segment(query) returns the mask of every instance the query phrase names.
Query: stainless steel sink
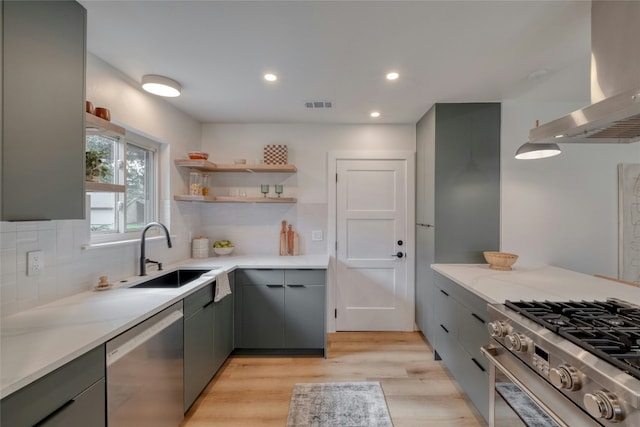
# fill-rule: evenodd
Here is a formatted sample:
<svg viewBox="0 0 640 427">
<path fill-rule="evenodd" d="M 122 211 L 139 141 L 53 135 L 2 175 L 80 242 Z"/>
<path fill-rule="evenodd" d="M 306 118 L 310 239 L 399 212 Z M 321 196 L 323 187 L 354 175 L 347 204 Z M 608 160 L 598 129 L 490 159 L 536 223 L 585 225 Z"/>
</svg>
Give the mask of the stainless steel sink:
<svg viewBox="0 0 640 427">
<path fill-rule="evenodd" d="M 199 278 L 203 274 L 212 270 L 213 269 L 178 269 L 171 272 L 158 276 L 152 278 L 136 285 L 131 286 L 130 288 L 176 288 L 181 287 Z"/>
</svg>

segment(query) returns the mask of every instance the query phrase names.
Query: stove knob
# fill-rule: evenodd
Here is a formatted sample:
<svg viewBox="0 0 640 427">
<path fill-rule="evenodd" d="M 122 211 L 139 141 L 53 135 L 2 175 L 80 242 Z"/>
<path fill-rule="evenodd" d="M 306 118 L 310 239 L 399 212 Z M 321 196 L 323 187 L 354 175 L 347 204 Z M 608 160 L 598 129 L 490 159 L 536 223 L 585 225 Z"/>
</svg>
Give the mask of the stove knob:
<svg viewBox="0 0 640 427">
<path fill-rule="evenodd" d="M 529 339 L 521 333 L 515 333 L 505 336 L 505 344 L 508 349 L 512 351 L 519 352 L 527 352 L 529 345 Z"/>
<path fill-rule="evenodd" d="M 607 391 L 602 390 L 591 393 L 584 394 L 583 402 L 588 412 L 595 417 L 609 420 L 613 422 L 618 422 L 624 419 L 624 412 L 619 403 L 616 395 Z"/>
<path fill-rule="evenodd" d="M 581 383 L 580 374 L 578 370 L 572 366 L 563 364 L 556 368 L 551 368 L 548 375 L 551 382 L 556 388 L 574 391 L 579 390 L 582 384 Z"/>
<path fill-rule="evenodd" d="M 488 322 L 487 327 L 488 331 L 492 338 L 493 337 L 500 338 L 505 336 L 508 332 L 508 326 L 504 321 L 498 320 L 499 321 Z"/>
</svg>

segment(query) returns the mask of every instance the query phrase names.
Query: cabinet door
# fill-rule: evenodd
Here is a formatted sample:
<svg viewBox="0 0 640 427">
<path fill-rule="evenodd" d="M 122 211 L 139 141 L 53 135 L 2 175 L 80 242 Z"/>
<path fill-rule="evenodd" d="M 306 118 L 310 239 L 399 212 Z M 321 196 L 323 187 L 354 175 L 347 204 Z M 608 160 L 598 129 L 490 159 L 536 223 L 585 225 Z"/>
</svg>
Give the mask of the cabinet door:
<svg viewBox="0 0 640 427">
<path fill-rule="evenodd" d="M 262 285 L 242 285 L 242 341 L 241 346 L 245 348 L 266 349 L 275 349 L 282 348 L 284 343 L 284 284 L 266 284 Z"/>
<path fill-rule="evenodd" d="M 193 403 L 212 378 L 215 372 L 213 364 L 214 360 L 214 307 L 211 300 L 206 306 L 202 308 L 185 320 L 184 325 L 184 408 L 185 412 Z"/>
<path fill-rule="evenodd" d="M 86 28 L 86 10 L 75 1 L 4 1 L 3 5 L 3 77 L 1 213 L 1 220 L 83 219 L 85 215 L 84 170 L 84 143 Z"/>
<path fill-rule="evenodd" d="M 284 344 L 285 348 L 298 349 L 309 349 L 307 348 L 319 349 L 324 348 L 325 336 L 325 285 L 317 285 L 287 284 L 285 291 L 285 340 Z"/>
<path fill-rule="evenodd" d="M 234 346 L 234 339 L 233 335 L 234 325 L 234 286 L 231 274 L 229 277 L 232 294 L 228 295 L 214 305 L 215 318 L 214 323 L 214 356 L 213 365 L 214 371 L 217 371 L 222 365 L 233 350 Z"/>
</svg>

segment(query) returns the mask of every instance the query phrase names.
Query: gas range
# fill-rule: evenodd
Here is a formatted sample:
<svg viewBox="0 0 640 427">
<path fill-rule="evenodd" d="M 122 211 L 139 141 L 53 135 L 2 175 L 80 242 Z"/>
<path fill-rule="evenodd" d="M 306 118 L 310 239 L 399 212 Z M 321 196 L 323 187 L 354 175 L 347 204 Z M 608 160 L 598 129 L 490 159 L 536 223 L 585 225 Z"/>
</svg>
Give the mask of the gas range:
<svg viewBox="0 0 640 427">
<path fill-rule="evenodd" d="M 490 321 L 488 327 L 495 344 L 499 344 L 506 352 L 516 357 L 573 403 L 577 411 L 584 412 L 599 425 L 640 426 L 640 307 L 613 299 L 605 301 L 529 302 L 508 301 L 503 304 L 490 304 L 488 308 Z M 546 396 L 538 396 L 542 402 Z"/>
</svg>

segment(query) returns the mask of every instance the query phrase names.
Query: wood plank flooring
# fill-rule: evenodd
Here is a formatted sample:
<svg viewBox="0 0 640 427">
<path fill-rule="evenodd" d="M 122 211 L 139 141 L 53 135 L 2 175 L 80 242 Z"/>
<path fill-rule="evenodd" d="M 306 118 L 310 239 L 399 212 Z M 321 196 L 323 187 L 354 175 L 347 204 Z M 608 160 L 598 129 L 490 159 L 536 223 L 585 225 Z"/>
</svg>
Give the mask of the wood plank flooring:
<svg viewBox="0 0 640 427">
<path fill-rule="evenodd" d="M 458 426 L 463 427 L 487 426 L 485 422 L 465 396 L 442 363 L 433 360 L 432 352 L 420 333 L 361 332 L 341 332 L 329 334 L 328 358 L 310 357 L 235 356 L 228 360 L 187 413 L 181 427 L 240 426 L 246 427 L 261 426 L 285 426 L 294 383 L 315 382 L 380 381 L 385 395 L 394 427 Z"/>
</svg>

